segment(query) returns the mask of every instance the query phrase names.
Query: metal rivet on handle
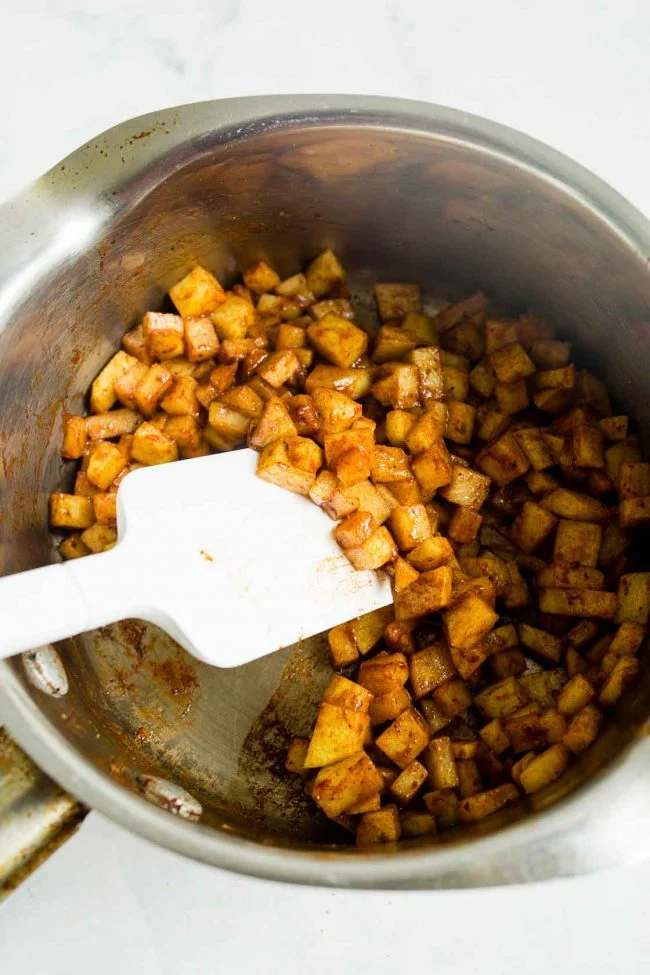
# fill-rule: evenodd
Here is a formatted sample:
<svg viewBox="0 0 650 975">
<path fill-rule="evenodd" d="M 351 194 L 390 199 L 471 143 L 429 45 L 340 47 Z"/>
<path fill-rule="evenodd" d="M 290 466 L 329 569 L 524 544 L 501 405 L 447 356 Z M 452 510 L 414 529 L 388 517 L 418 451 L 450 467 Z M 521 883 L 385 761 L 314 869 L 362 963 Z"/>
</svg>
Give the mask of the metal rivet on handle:
<svg viewBox="0 0 650 975">
<path fill-rule="evenodd" d="M 202 806 L 190 793 L 183 788 L 159 777 L 147 775 L 137 776 L 137 781 L 140 786 L 143 796 L 155 804 L 180 817 L 194 822 L 198 821 L 202 813 Z"/>
<path fill-rule="evenodd" d="M 69 688 L 67 674 L 59 654 L 53 647 L 48 646 L 23 653 L 22 658 L 23 664 L 28 681 L 40 691 L 50 696 L 58 698 L 66 695 Z"/>
</svg>

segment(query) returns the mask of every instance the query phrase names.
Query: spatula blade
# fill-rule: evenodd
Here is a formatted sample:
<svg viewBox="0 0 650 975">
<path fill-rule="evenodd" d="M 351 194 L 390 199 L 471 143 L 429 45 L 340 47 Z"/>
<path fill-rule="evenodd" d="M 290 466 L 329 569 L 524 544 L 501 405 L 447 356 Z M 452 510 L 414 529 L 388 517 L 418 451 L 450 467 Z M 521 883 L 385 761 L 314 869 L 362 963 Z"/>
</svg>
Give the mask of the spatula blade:
<svg viewBox="0 0 650 975">
<path fill-rule="evenodd" d="M 392 602 L 389 579 L 374 572 L 355 572 L 332 538 L 333 522 L 310 501 L 256 478 L 257 455 L 249 449 L 133 472 L 124 480 L 118 495 L 118 544 L 128 549 L 131 583 L 141 587 L 142 616 L 162 626 L 190 652 L 206 662 L 223 667 L 242 664 Z"/>
</svg>

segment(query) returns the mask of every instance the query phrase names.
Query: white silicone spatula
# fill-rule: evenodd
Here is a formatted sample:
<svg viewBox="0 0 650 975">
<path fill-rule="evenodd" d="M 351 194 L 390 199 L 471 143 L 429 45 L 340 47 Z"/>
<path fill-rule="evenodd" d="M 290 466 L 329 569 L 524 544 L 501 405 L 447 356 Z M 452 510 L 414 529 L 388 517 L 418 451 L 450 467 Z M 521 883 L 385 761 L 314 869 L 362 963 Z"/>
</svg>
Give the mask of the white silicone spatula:
<svg viewBox="0 0 650 975">
<path fill-rule="evenodd" d="M 239 665 L 392 602 L 389 580 L 369 571 L 355 571 L 332 538 L 333 522 L 310 501 L 256 478 L 257 454 L 247 450 L 133 471 L 123 482 L 118 493 L 118 542 L 111 551 L 0 578 L 0 658 L 133 616 L 160 625 L 189 652 L 205 662 L 224 667 Z"/>
</svg>

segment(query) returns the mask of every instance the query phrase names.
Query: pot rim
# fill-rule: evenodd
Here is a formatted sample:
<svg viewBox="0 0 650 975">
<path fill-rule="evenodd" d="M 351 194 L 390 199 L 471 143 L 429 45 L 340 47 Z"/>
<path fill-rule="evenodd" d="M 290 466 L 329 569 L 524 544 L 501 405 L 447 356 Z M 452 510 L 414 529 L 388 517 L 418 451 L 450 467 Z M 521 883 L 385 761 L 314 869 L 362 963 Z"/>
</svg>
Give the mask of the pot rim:
<svg viewBox="0 0 650 975">
<path fill-rule="evenodd" d="M 650 808 L 650 784 L 643 786 L 650 757 L 650 739 L 640 740 L 626 749 L 593 779 L 554 805 L 480 839 L 395 853 L 292 848 L 271 846 L 174 817 L 118 785 L 77 751 L 45 717 L 6 662 L 0 665 L 0 716 L 20 745 L 63 787 L 122 826 L 173 851 L 231 871 L 272 880 L 324 886 L 383 888 L 469 887 L 518 882 L 579 873 L 623 862 L 637 862 L 650 858 L 650 840 L 635 826 Z M 497 156 L 554 184 L 590 210 L 644 260 L 650 252 L 650 222 L 615 190 L 573 160 L 524 134 L 494 122 L 456 110 L 419 101 L 364 95 L 281 95 L 207 101 L 147 114 L 113 127 L 80 148 L 0 208 L 0 225 L 15 221 L 15 214 L 37 197 L 44 185 L 66 206 L 90 190 L 103 191 L 111 183 L 108 166 L 96 151 L 97 143 L 117 147 L 139 130 L 148 136 L 131 142 L 129 159 L 119 175 L 122 183 L 174 149 L 202 136 L 225 142 L 281 126 L 362 126 L 420 131 Z M 73 186 L 68 173 L 94 160 L 97 166 Z"/>
</svg>

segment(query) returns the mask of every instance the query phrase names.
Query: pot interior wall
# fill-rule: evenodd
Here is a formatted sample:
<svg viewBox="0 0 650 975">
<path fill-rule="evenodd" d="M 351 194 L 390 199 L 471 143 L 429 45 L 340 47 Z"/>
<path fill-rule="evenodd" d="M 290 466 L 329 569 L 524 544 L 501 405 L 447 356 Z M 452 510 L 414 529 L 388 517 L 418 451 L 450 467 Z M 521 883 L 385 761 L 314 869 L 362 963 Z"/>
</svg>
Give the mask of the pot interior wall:
<svg viewBox="0 0 650 975">
<path fill-rule="evenodd" d="M 208 265 L 227 283 L 247 264 L 265 257 L 283 274 L 292 273 L 327 245 L 335 248 L 352 273 L 352 285 L 365 315 L 372 315 L 368 284 L 373 278 L 417 280 L 433 304 L 482 288 L 505 311 L 537 310 L 575 343 L 581 360 L 594 366 L 644 433 L 648 428 L 648 273 L 646 261 L 598 215 L 554 182 L 501 156 L 417 131 L 310 125 L 278 127 L 226 141 L 206 141 L 201 155 L 186 159 L 179 150 L 156 164 L 156 171 L 117 188 L 111 203 L 116 214 L 87 252 L 56 268 L 46 266 L 0 339 L 0 476 L 3 480 L 0 569 L 6 573 L 45 563 L 55 557 L 47 525 L 47 494 L 71 477 L 58 455 L 63 410 L 79 410 L 92 377 L 147 308 L 162 308 L 167 288 L 196 262 Z M 43 712 L 85 755 L 131 789 L 138 773 L 151 770 L 184 785 L 204 803 L 207 822 L 282 843 L 337 841 L 305 799 L 299 782 L 285 779 L 282 764 L 288 736 L 307 732 L 329 669 L 322 637 L 233 671 L 217 671 L 192 660 L 159 630 L 129 621 L 67 643 L 63 652 L 72 685 L 67 699 L 38 699 Z M 617 751 L 644 717 L 650 688 L 643 686 L 591 756 L 535 803 L 539 807 L 565 793 Z M 522 814 L 517 808 L 493 819 L 479 833 Z"/>
</svg>

